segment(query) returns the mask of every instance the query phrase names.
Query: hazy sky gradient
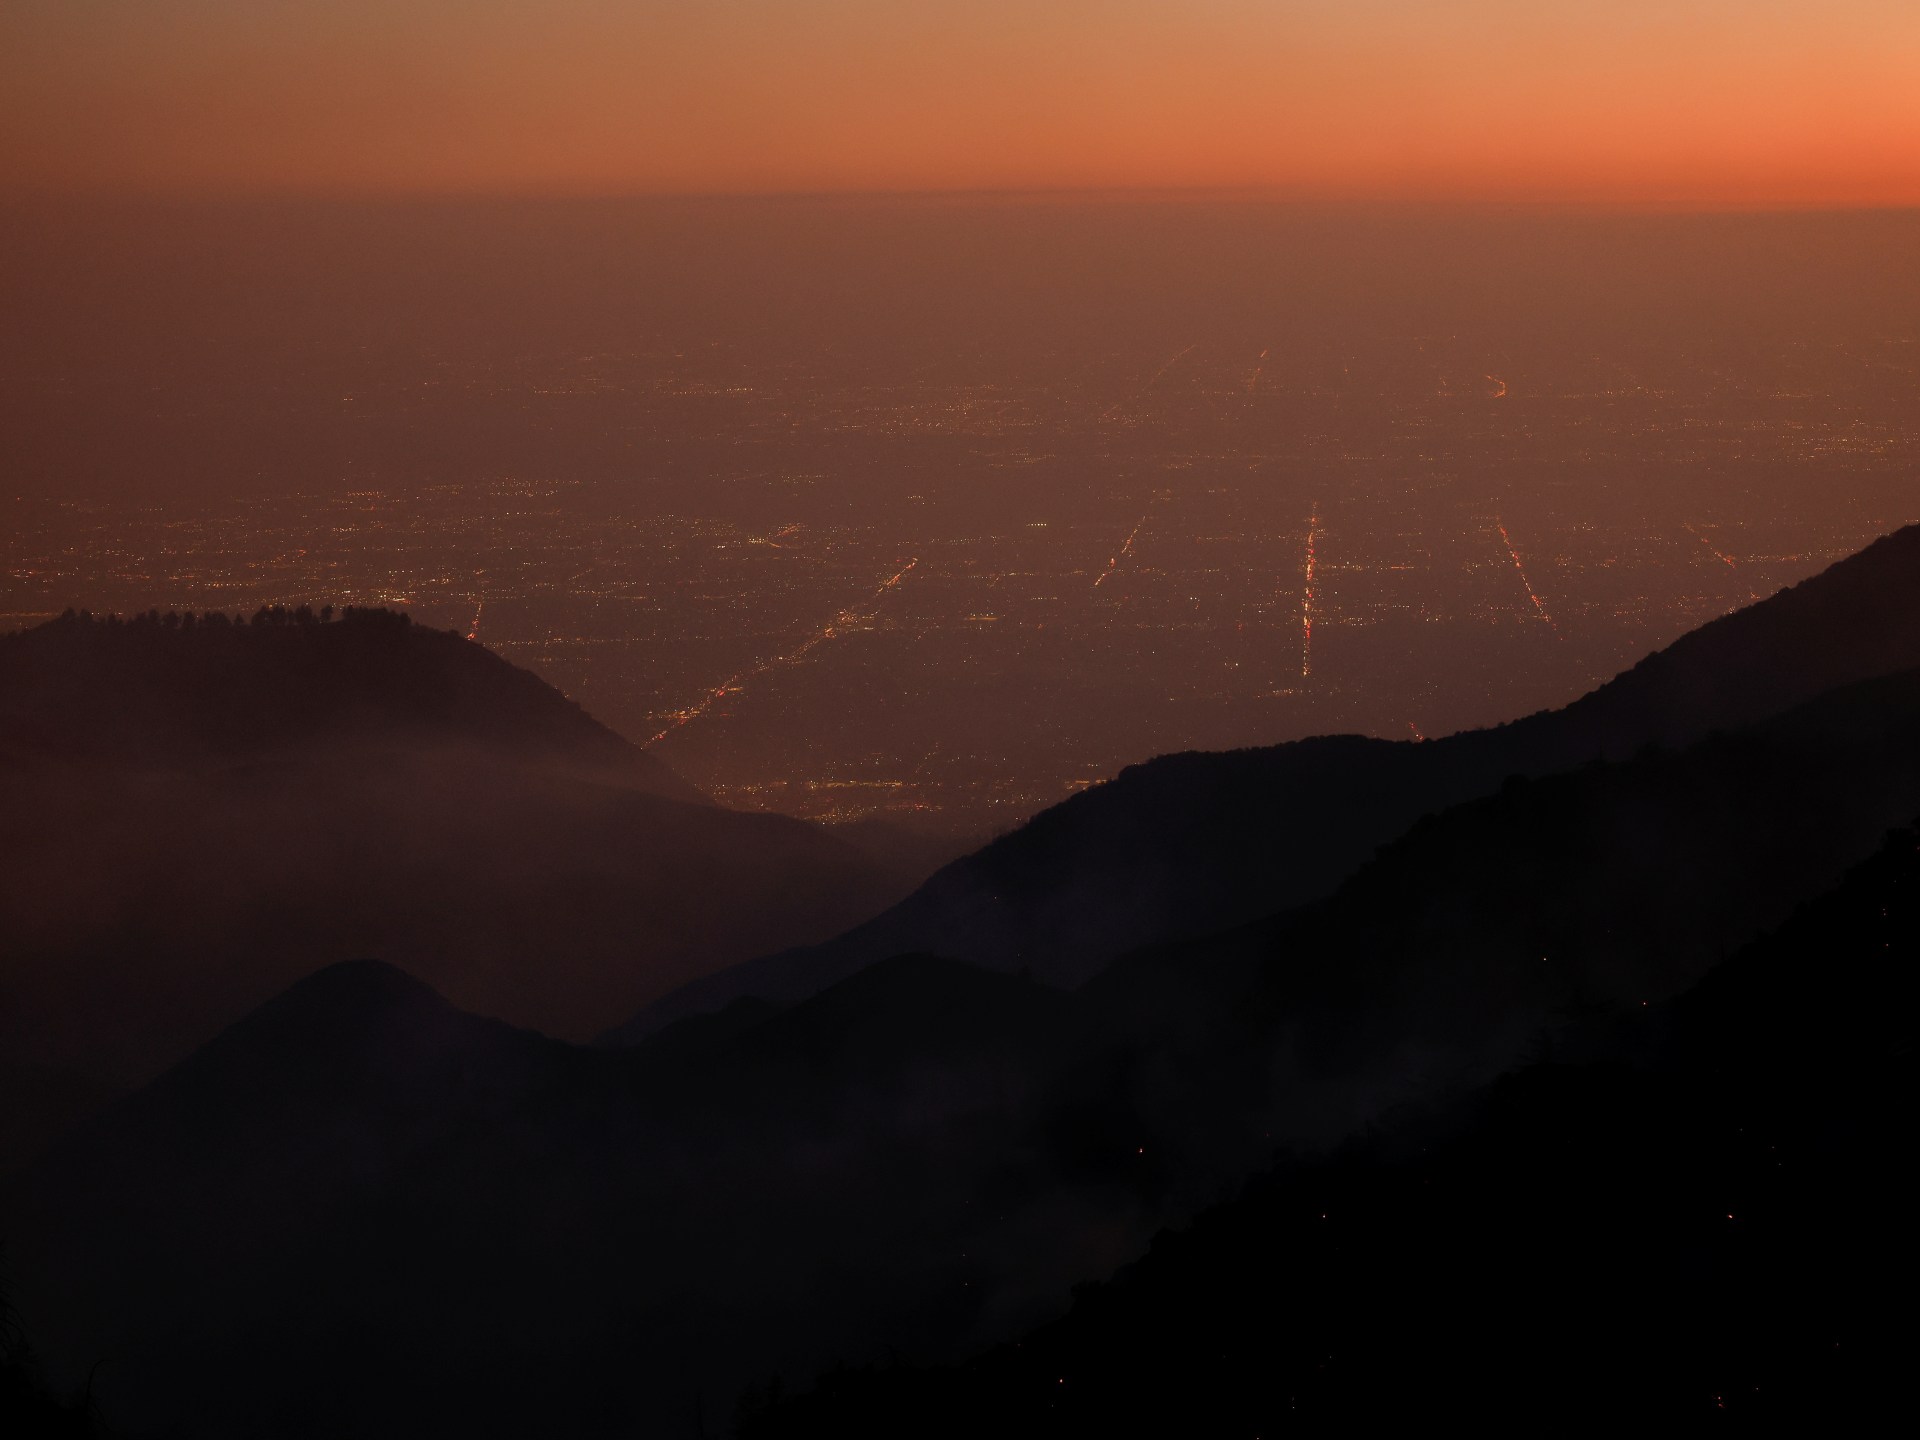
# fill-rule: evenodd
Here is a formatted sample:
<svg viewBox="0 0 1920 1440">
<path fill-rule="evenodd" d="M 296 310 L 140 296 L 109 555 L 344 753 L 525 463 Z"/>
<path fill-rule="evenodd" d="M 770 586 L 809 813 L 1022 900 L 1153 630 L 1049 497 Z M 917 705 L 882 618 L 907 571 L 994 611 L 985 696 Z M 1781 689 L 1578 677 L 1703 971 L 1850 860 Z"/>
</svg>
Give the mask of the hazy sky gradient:
<svg viewBox="0 0 1920 1440">
<path fill-rule="evenodd" d="M 1896 0 L 0 0 L 0 187 L 56 190 L 605 193 L 1188 186 L 1265 187 L 1320 196 L 1561 199 L 1669 203 L 1920 204 L 1920 3 Z"/>
</svg>

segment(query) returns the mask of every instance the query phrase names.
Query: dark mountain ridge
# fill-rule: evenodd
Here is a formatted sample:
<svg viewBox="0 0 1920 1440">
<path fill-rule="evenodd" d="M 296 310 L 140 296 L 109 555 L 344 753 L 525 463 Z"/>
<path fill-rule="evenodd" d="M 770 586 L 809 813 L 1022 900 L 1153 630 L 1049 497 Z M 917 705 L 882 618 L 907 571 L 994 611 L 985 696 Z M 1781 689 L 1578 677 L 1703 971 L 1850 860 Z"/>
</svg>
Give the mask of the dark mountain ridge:
<svg viewBox="0 0 1920 1440">
<path fill-rule="evenodd" d="M 1081 1288 L 1070 1315 L 958 1369 L 891 1367 L 836 1372 L 796 1401 L 762 1390 L 740 1430 L 744 1440 L 790 1437 L 1351 1433 L 1357 1427 L 1466 1423 L 1497 1433 L 1626 1428 L 1872 1429 L 1903 1402 L 1908 1365 L 1901 1336 L 1884 1318 L 1911 1284 L 1915 1255 L 1899 1193 L 1914 1052 L 1907 1032 L 1920 953 L 1920 833 L 1903 829 L 1840 885 L 1678 997 L 1614 1029 L 1593 1060 L 1540 1062 L 1455 1106 L 1324 1158 L 1284 1163 L 1105 1283 Z"/>
<path fill-rule="evenodd" d="M 1832 885 L 1891 828 L 1920 810 L 1920 670 L 1845 687 L 1756 726 L 1622 762 L 1598 762 L 1502 789 L 1420 821 L 1324 901 L 1199 940 L 1171 942 L 1121 958 L 1076 994 L 1116 1040 L 1074 1083 L 1108 1126 L 1153 1135 L 1188 1184 L 1201 1189 L 1257 1164 L 1270 1139 L 1310 1148 L 1331 1144 L 1410 1105 L 1430 1105 L 1528 1059 L 1570 1026 L 1656 1004 L 1696 981 L 1715 961 L 1785 921 L 1797 905 Z"/>
<path fill-rule="evenodd" d="M 112 621 L 73 615 L 0 640 L 0 1015 L 0 1169 L 101 1096 L 148 1078 L 304 973 L 356 955 L 379 954 L 426 977 L 466 1007 L 559 1034 L 581 1036 L 707 967 L 841 929 L 903 893 L 918 876 L 890 870 L 815 825 L 718 807 L 540 680 L 454 634 L 428 630 L 382 610 L 327 621 L 283 610 L 244 624 L 206 617 Z"/>
<path fill-rule="evenodd" d="M 55 762 L 165 767 L 228 766 L 259 756 L 323 746 L 466 744 L 613 771 L 631 787 L 688 803 L 705 803 L 705 796 L 655 759 L 609 730 L 544 681 L 456 634 L 413 625 L 403 613 L 347 608 L 337 622 L 302 609 L 261 611 L 249 622 L 217 614 L 93 618 L 71 611 L 47 624 L 0 637 L 0 765 Z"/>
<path fill-rule="evenodd" d="M 723 1417 L 743 1384 L 893 1352 L 915 1362 L 957 1358 L 1059 1313 L 1071 1286 L 1136 1257 L 1156 1230 L 1212 1206 L 1281 1148 L 1306 1154 L 1459 1102 L 1491 1077 L 1542 1052 L 1583 1045 L 1688 984 L 1868 851 L 1887 826 L 1920 811 L 1920 671 L 1846 687 L 1744 730 L 1502 787 L 1417 825 L 1326 900 L 1220 934 L 1128 955 L 1074 993 L 936 955 L 895 956 L 787 1007 L 758 1001 L 680 1023 L 627 1050 L 570 1047 L 469 1017 L 382 966 L 341 967 L 306 982 L 68 1141 L 30 1180 L 10 1214 L 36 1331 L 66 1366 L 116 1356 L 102 1401 L 143 1425 L 198 1423 L 206 1433 L 522 1433 L 542 1425 L 576 1434 L 698 1433 L 696 1416 Z"/>
<path fill-rule="evenodd" d="M 1920 526 L 1908 526 L 1797 586 L 1699 628 L 1568 706 L 1489 729 L 1414 744 L 1337 735 L 1236 752 L 1174 754 L 1139 765 L 1040 814 L 1018 830 L 943 869 L 904 901 L 829 943 L 766 956 L 697 980 L 656 1002 L 608 1038 L 628 1042 L 681 1015 L 717 1008 L 739 994 L 791 1001 L 889 954 L 930 950 L 1009 970 L 1030 966 L 1051 983 L 1075 985 L 1126 949 L 1247 921 L 1322 897 L 1420 816 L 1488 791 L 1511 775 L 1543 775 L 1596 759 L 1625 757 L 1647 745 L 1678 746 L 1779 713 L 1836 686 L 1920 665 Z"/>
<path fill-rule="evenodd" d="M 970 1158 L 1006 1130 L 981 1096 L 1002 1097 L 1001 1071 L 1031 1070 L 1055 1035 L 1066 996 L 957 962 L 905 956 L 736 1036 L 709 1034 L 677 1055 L 668 1041 L 630 1053 L 575 1047 L 462 1013 L 402 972 L 369 961 L 331 967 L 276 998 L 154 1083 L 67 1135 L 8 1206 L 34 1326 L 52 1356 L 114 1355 L 99 1384 L 103 1405 L 139 1428 L 318 1436 L 364 1426 L 371 1405 L 397 1433 L 523 1434 L 543 1416 L 569 1434 L 629 1433 L 693 1411 L 696 1389 L 724 1414 L 747 1357 L 803 1365 L 866 1342 L 868 1309 L 890 1315 L 917 1350 L 975 1306 L 946 1296 L 967 1268 L 953 1242 L 968 1227 Z M 530 1350 L 514 1316 L 544 1316 Z"/>
</svg>

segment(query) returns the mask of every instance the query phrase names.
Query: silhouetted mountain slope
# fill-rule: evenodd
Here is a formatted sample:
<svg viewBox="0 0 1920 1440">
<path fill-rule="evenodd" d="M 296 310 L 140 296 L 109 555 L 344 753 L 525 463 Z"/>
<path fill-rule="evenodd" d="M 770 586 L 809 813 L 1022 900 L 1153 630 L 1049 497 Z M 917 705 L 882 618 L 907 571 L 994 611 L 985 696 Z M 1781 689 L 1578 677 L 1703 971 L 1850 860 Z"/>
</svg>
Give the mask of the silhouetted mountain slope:
<svg viewBox="0 0 1920 1440">
<path fill-rule="evenodd" d="M 364 1218 L 412 1168 L 432 1172 L 449 1146 L 535 1111 L 554 1085 L 577 1079 L 589 1053 L 456 1010 L 420 982 L 376 961 L 330 966 L 259 1009 L 148 1087 L 86 1123 L 48 1157 L 46 1175 L 66 1179 L 86 1201 L 84 1216 L 43 1216 L 38 1227 L 62 1252 L 60 1283 L 35 1289 L 32 1313 L 41 1330 L 57 1335 L 72 1326 L 92 1355 L 126 1361 L 127 1374 L 100 1387 L 111 1398 L 127 1383 L 169 1393 L 177 1369 L 194 1398 L 164 1422 L 164 1433 L 331 1433 L 297 1418 L 309 1405 L 323 1418 L 328 1408 L 308 1395 L 286 1394 L 236 1420 L 244 1387 L 195 1370 L 192 1358 L 203 1346 L 242 1360 L 265 1333 L 288 1343 L 328 1344 L 325 1334 L 305 1330 L 307 1317 L 322 1317 L 322 1332 L 340 1320 L 330 1309 L 334 1246 L 355 1248 L 354 1264 L 377 1263 L 418 1284 L 425 1278 L 407 1268 L 407 1226 L 385 1221 L 366 1231 Z M 146 1405 L 106 1400 L 113 1420 L 143 1434 L 151 1420 Z M 135 1338 L 157 1330 L 165 1334 L 156 1370 Z M 70 1250 L 59 1243 L 83 1232 L 95 1238 Z M 22 1246 L 22 1268 L 31 1272 L 34 1251 Z"/>
<path fill-rule="evenodd" d="M 1281 1165 L 1241 1198 L 1156 1241 L 1151 1254 L 1110 1282 L 1080 1290 L 1071 1315 L 960 1369 L 842 1371 L 796 1402 L 758 1404 L 742 1431 L 751 1440 L 779 1437 L 1350 1433 L 1355 1426 L 1465 1424 L 1498 1432 L 1787 1424 L 1827 1432 L 1876 1427 L 1903 1403 L 1910 1365 L 1894 1313 L 1913 1282 L 1915 1254 L 1901 1197 L 1913 1062 L 1909 1025 L 1920 953 L 1920 836 L 1906 829 L 1828 897 L 1611 1041 L 1631 1063 L 1538 1064 L 1451 1111 L 1319 1161 Z"/>
<path fill-rule="evenodd" d="M 957 834 L 934 823 L 870 816 L 854 820 L 829 823 L 828 832 L 884 867 L 927 876 L 980 847 L 985 831 L 970 837 Z"/>
<path fill-rule="evenodd" d="M 1010 970 L 1030 966 L 1054 983 L 1076 984 L 1115 954 L 1152 939 L 1228 923 L 1322 892 L 1338 882 L 1381 838 L 1383 811 L 1400 825 L 1454 798 L 1452 781 L 1436 776 L 1416 747 L 1354 737 L 1325 737 L 1257 753 L 1264 758 L 1262 783 L 1254 785 L 1233 758 L 1189 753 L 1154 761 L 1040 815 L 1020 830 L 943 869 L 905 901 L 828 944 L 769 955 L 698 980 L 659 1001 L 610 1038 L 629 1041 L 676 1017 L 714 1008 L 741 993 L 789 1002 L 892 954 L 931 950 Z M 1272 807 L 1277 794 L 1287 795 L 1286 828 L 1314 825 L 1319 843 L 1306 845 L 1279 825 Z M 1294 879 L 1277 878 L 1286 864 L 1296 867 Z"/>
<path fill-rule="evenodd" d="M 0 640 L 0 1040 L 0 1067 L 26 1082 L 5 1131 L 18 1148 L 99 1093 L 148 1077 L 305 972 L 356 955 L 379 953 L 418 972 L 464 1005 L 559 1034 L 584 1035 L 705 968 L 839 929 L 903 893 L 917 876 L 890 871 L 811 824 L 717 808 L 536 678 L 461 639 L 376 611 L 333 623 L 170 624 L 64 620 Z"/>
<path fill-rule="evenodd" d="M 787 1007 L 749 1000 L 621 1049 L 576 1049 L 458 1014 L 381 967 L 339 968 L 295 989 L 74 1138 L 33 1176 L 9 1221 L 48 1351 L 69 1368 L 116 1356 L 103 1396 L 115 1414 L 158 1429 L 193 1418 L 208 1435 L 370 1433 L 697 1433 L 693 1416 L 724 1417 L 743 1383 L 894 1353 L 917 1362 L 955 1358 L 1058 1314 L 1070 1286 L 1135 1258 L 1156 1230 L 1214 1204 L 1281 1147 L 1308 1152 L 1455 1100 L 1532 1055 L 1617 1047 L 1621 1014 L 1643 1014 L 1871 850 L 1888 824 L 1920 813 L 1920 671 L 1846 687 L 1748 729 L 1508 786 L 1416 825 L 1325 901 L 1226 932 L 1129 955 L 1074 994 L 949 958 L 896 956 Z"/>
<path fill-rule="evenodd" d="M 475 744 L 523 756 L 613 771 L 632 788 L 694 804 L 706 797 L 656 760 L 601 725 L 550 685 L 457 635 L 412 625 L 394 611 L 349 611 L 339 622 L 323 623 L 295 612 L 252 623 L 147 616 L 124 622 L 68 616 L 27 631 L 0 635 L 0 764 L 59 761 L 167 767 L 223 765 L 321 746 Z"/>
<path fill-rule="evenodd" d="M 0 1267 L 0 1431 L 13 1440 L 88 1440 L 102 1433 L 84 1391 L 72 1396 L 56 1395 L 49 1386 L 34 1353 L 29 1338 L 12 1307 L 4 1285 L 4 1269 Z"/>
<path fill-rule="evenodd" d="M 362 960 L 335 964 L 301 981 L 229 1029 L 144 1090 L 115 1106 L 91 1127 L 90 1141 L 147 1149 L 154 1160 L 226 1148 L 256 1159 L 282 1149 L 346 1143 L 377 1134 L 396 1144 L 413 1135 L 438 1136 L 457 1112 L 481 1103 L 509 1103 L 524 1096 L 527 1077 L 555 1057 L 576 1053 L 558 1041 L 457 1010 L 427 985 L 385 962 Z M 355 1167 L 334 1154 L 316 1168 L 339 1174 Z M 340 1123 L 360 1111 L 376 1112 L 377 1126 Z M 207 1126 L 201 1135 L 186 1128 L 197 1119 Z"/>
<path fill-rule="evenodd" d="M 1920 665 L 1920 525 L 1904 527 L 1806 581 L 1700 627 L 1564 709 L 1535 716 L 1493 732 L 1522 730 L 1525 747 L 1571 762 L 1596 753 L 1618 755 L 1644 741 L 1673 745 L 1770 716 L 1849 682 Z"/>
<path fill-rule="evenodd" d="M 889 1068 L 986 1049 L 1031 1050 L 1065 1014 L 1066 996 L 1029 980 L 988 971 L 968 963 L 932 956 L 899 956 L 874 965 L 768 1021 L 755 1033 L 758 1046 L 777 1055 L 832 1067 Z"/>
<path fill-rule="evenodd" d="M 1600 757 L 1620 758 L 1648 744 L 1677 745 L 1778 713 L 1835 686 L 1920 665 L 1920 525 L 1898 531 L 1804 583 L 1696 630 L 1570 706 L 1500 727 L 1417 744 L 1342 736 L 1221 754 L 1190 753 L 1154 759 L 1039 815 L 1023 827 L 944 869 L 900 904 L 826 945 L 770 955 L 698 980 L 648 1008 L 611 1038 L 630 1040 L 681 1015 L 712 1009 L 741 993 L 789 1001 L 890 954 L 931 950 L 1010 970 L 1028 965 L 1054 984 L 1077 984 L 1118 953 L 1153 941 L 1203 932 L 1321 898 L 1421 815 L 1487 792 L 1511 774 L 1543 775 Z"/>
<path fill-rule="evenodd" d="M 568 1047 L 535 1034 L 459 1012 L 418 981 L 381 962 L 359 961 L 328 967 L 257 1010 L 139 1093 L 106 1109 L 51 1159 L 56 1170 L 107 1155 L 111 1180 L 92 1193 L 109 1208 L 94 1220 L 111 1228 L 119 1257 L 144 1255 L 149 1269 L 119 1264 L 97 1281 L 127 1299 L 163 1290 L 179 1323 L 177 1286 L 191 1284 L 206 1262 L 186 1241 L 196 1236 L 225 1255 L 262 1257 L 288 1246 L 360 1193 L 377 1188 L 419 1153 L 445 1145 L 452 1136 L 524 1111 L 556 1077 L 570 1074 Z"/>
<path fill-rule="evenodd" d="M 980 1308 L 964 1240 L 978 1217 L 971 1175 L 1009 1132 L 998 1114 L 1056 1032 L 1065 995 L 953 962 L 905 957 L 800 1006 L 672 1055 L 661 1042 L 631 1053 L 575 1048 L 460 1013 L 396 970 L 369 964 L 333 967 L 271 1002 L 155 1083 L 68 1136 L 10 1209 L 36 1324 L 65 1361 L 113 1355 L 100 1380 L 103 1405 L 133 1430 L 183 1428 L 208 1435 L 489 1434 L 691 1433 L 696 1404 L 724 1415 L 738 1386 L 768 1362 L 804 1368 L 873 1343 L 872 1314 L 916 1351 L 939 1342 Z"/>
<path fill-rule="evenodd" d="M 1329 900 L 1203 940 L 1172 943 L 1122 958 L 1076 996 L 1112 1039 L 1089 1051 L 1070 1083 L 1084 1124 L 1146 1138 L 1193 1194 L 1255 1164 L 1270 1141 L 1329 1144 L 1410 1104 L 1429 1104 L 1521 1061 L 1570 1024 L 1655 1003 L 1696 980 L 1717 959 L 1783 921 L 1794 906 L 1832 884 L 1890 828 L 1920 810 L 1920 670 L 1847 687 L 1753 727 L 1687 747 L 1520 782 L 1422 821 L 1358 872 Z"/>
</svg>

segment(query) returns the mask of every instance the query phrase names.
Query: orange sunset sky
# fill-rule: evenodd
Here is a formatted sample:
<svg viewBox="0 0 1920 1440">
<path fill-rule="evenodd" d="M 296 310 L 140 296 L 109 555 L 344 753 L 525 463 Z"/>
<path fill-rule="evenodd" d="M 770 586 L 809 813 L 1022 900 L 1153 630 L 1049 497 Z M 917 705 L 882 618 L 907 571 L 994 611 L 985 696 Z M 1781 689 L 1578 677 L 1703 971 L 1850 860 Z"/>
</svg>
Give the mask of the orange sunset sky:
<svg viewBox="0 0 1920 1440">
<path fill-rule="evenodd" d="M 643 0 L 0 0 L 0 188 L 17 191 L 613 194 L 862 190 L 1249 187 L 1315 197 L 1531 200 L 1699 205 L 1920 204 L 1920 0 Z"/>
</svg>

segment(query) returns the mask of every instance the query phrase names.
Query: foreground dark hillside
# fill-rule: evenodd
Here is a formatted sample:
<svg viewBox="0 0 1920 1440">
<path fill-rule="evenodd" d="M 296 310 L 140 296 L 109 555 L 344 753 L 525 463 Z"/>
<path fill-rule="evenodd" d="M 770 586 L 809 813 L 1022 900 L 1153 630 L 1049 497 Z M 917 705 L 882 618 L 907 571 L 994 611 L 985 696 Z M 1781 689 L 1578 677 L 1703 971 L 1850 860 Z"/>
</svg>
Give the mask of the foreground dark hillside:
<svg viewBox="0 0 1920 1440">
<path fill-rule="evenodd" d="M 794 999 L 891 953 L 932 950 L 1007 969 L 1029 968 L 1055 983 L 1077 984 L 1122 952 L 1153 941 L 1195 935 L 1322 898 L 1422 815 L 1493 790 L 1509 775 L 1544 775 L 1598 758 L 1623 758 L 1650 744 L 1678 746 L 1779 713 L 1835 687 L 1920 666 L 1920 526 L 1909 526 L 1798 586 L 1700 628 L 1573 704 L 1492 729 L 1415 744 L 1341 735 L 1223 754 L 1190 753 L 1157 758 L 1043 813 L 1018 830 L 938 873 L 909 899 L 828 944 L 765 957 L 694 983 L 645 1011 L 620 1033 L 631 1040 L 681 1015 L 716 1008 L 739 994 Z"/>
<path fill-rule="evenodd" d="M 779 944 L 830 934 L 895 898 L 915 879 L 801 821 L 721 810 L 540 680 L 467 641 L 376 610 L 327 622 L 295 612 L 264 613 L 249 623 L 151 616 L 128 622 L 70 617 L 0 640 L 0 1088 L 0 1168 L 65 1118 L 160 1069 L 305 973 L 356 955 L 379 954 L 409 967 L 468 1007 L 578 1038 L 691 975 Z"/>
<path fill-rule="evenodd" d="M 1449 1111 L 1493 1078 L 1545 1053 L 1590 1053 L 1827 887 L 1920 807 L 1920 671 L 1843 687 L 1767 721 L 1690 744 L 1509 785 L 1425 820 L 1322 903 L 1125 957 L 1075 992 L 937 955 L 895 955 L 792 1005 L 752 1000 L 674 1024 L 627 1050 L 572 1047 L 464 1013 L 389 965 L 338 965 L 296 986 L 67 1140 L 26 1182 L 7 1216 L 36 1333 L 70 1374 L 109 1354 L 99 1393 L 115 1418 L 141 1430 L 191 1426 L 206 1434 L 696 1434 L 729 1414 L 743 1386 L 896 1355 L 912 1363 L 954 1361 L 1060 1314 L 1072 1288 L 1138 1256 L 1155 1232 L 1215 1205 L 1281 1150 L 1312 1155 L 1416 1114 Z"/>
<path fill-rule="evenodd" d="M 1841 886 L 1670 1004 L 1581 1037 L 1577 1049 L 1606 1059 L 1537 1063 L 1460 1106 L 1318 1160 L 1279 1165 L 1240 1199 L 1156 1240 L 1151 1254 L 1108 1283 L 1080 1290 L 1071 1315 L 960 1369 L 863 1369 L 829 1376 L 814 1393 L 784 1404 L 762 1390 L 742 1431 L 747 1437 L 1346 1433 L 1378 1425 L 1461 1425 L 1510 1432 L 1780 1426 L 1830 1433 L 1873 1428 L 1905 1409 L 1909 1357 L 1899 1314 L 1914 1282 L 1914 1247 L 1904 1202 L 1920 921 L 1920 834 L 1904 829 Z"/>
<path fill-rule="evenodd" d="M 1080 1124 L 1148 1139 L 1194 1198 L 1261 1163 L 1274 1144 L 1328 1145 L 1409 1107 L 1431 1106 L 1531 1057 L 1563 1030 L 1603 1016 L 1637 1013 L 1695 982 L 1712 964 L 1786 920 L 1796 906 L 1833 885 L 1886 831 L 1920 811 L 1920 670 L 1844 688 L 1752 728 L 1712 737 L 1687 748 L 1520 782 L 1422 821 L 1323 902 L 1199 940 L 1166 944 L 1122 958 L 1078 993 L 1113 1039 L 1069 1074 Z"/>
<path fill-rule="evenodd" d="M 4 1271 L 0 1269 L 0 1433 L 23 1440 L 92 1440 L 102 1432 L 84 1390 L 68 1395 L 58 1394 L 50 1387 L 4 1285 Z"/>
</svg>

